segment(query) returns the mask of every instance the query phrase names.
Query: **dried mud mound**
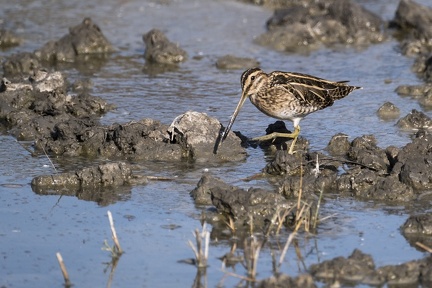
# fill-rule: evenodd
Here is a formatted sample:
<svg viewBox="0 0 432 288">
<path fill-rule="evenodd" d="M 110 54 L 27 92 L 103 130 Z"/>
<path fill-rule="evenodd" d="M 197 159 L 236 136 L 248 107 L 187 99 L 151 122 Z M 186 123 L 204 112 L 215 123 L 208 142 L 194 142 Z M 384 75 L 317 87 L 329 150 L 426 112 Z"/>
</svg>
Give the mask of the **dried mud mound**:
<svg viewBox="0 0 432 288">
<path fill-rule="evenodd" d="M 301 52 L 312 50 L 318 48 L 323 45 L 328 46 L 347 44 L 355 46 L 365 46 L 370 44 L 382 42 L 386 38 L 383 31 L 384 23 L 378 16 L 362 7 L 361 5 L 349 0 L 339 0 L 337 1 L 313 1 L 287 2 L 286 7 L 275 10 L 274 14 L 267 22 L 267 32 L 259 36 L 256 40 L 257 43 L 280 51 Z"/>
</svg>

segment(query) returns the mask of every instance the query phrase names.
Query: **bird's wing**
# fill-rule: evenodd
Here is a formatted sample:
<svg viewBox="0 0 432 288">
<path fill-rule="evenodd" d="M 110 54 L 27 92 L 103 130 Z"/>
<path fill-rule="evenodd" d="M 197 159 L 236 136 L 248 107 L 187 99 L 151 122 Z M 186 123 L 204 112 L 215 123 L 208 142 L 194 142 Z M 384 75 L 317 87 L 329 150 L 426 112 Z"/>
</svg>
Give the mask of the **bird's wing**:
<svg viewBox="0 0 432 288">
<path fill-rule="evenodd" d="M 281 89 L 291 94 L 304 106 L 314 106 L 323 108 L 332 105 L 334 101 L 332 95 L 339 89 L 343 82 L 332 82 L 327 80 L 304 74 L 296 73 L 275 73 L 272 77 L 272 84 L 275 89 Z"/>
</svg>

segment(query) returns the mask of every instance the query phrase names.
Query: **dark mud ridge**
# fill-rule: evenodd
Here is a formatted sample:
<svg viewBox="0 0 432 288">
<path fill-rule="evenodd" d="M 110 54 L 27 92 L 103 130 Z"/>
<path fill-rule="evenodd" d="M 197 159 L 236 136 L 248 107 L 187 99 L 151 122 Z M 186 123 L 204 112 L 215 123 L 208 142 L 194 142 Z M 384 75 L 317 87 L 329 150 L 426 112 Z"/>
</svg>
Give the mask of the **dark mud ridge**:
<svg viewBox="0 0 432 288">
<path fill-rule="evenodd" d="M 390 146 L 384 149 L 378 147 L 374 135 L 367 135 L 348 141 L 348 135 L 340 134 L 334 135 L 326 148 L 327 154 L 309 151 L 307 140 L 300 137 L 293 155 L 286 153 L 291 141 L 276 141 L 272 143 L 253 143 L 239 133 L 231 132 L 215 154 L 223 126 L 218 120 L 200 112 L 189 111 L 174 118 L 168 126 L 154 119 L 139 119 L 123 124 L 102 125 L 98 118 L 115 107 L 101 98 L 92 96 L 86 83 L 69 83 L 60 71 L 62 67 L 102 66 L 115 49 L 104 36 L 101 29 L 87 17 L 81 24 L 70 28 L 69 33 L 55 41 L 51 41 L 32 53 L 18 53 L 3 61 L 3 77 L 0 89 L 0 117 L 2 125 L 18 140 L 34 141 L 34 153 L 63 157 L 84 157 L 104 162 L 70 172 L 35 177 L 32 181 L 32 189 L 39 194 L 72 195 L 106 205 L 130 194 L 130 185 L 146 182 L 148 178 L 137 175 L 129 161 L 164 161 L 213 162 L 242 161 L 246 159 L 246 147 L 258 147 L 266 150 L 272 158 L 258 175 L 250 175 L 249 179 L 265 177 L 275 188 L 270 190 L 252 187 L 247 190 L 232 186 L 208 174 L 204 174 L 191 194 L 197 205 L 209 205 L 207 221 L 216 227 L 232 223 L 232 228 L 245 235 L 250 227 L 266 236 L 271 235 L 279 224 L 294 229 L 300 219 L 308 223 L 319 222 L 319 203 L 326 200 L 321 196 L 330 193 L 365 200 L 376 200 L 402 204 L 429 198 L 432 187 L 432 120 L 423 113 L 415 110 L 395 122 L 401 129 L 417 132 L 405 147 Z M 280 7 L 267 22 L 268 32 L 256 40 L 283 51 L 295 51 L 304 46 L 314 49 L 322 45 L 352 45 L 359 47 L 383 41 L 393 32 L 401 42 L 401 49 L 405 54 L 417 57 L 414 69 L 427 81 L 431 81 L 432 24 L 432 11 L 409 0 L 402 0 L 393 20 L 388 24 L 353 1 L 268 1 Z M 259 283 L 258 287 L 315 287 L 314 280 L 319 279 L 331 283 L 383 285 L 404 284 L 432 284 L 431 257 L 398 265 L 376 268 L 371 257 L 356 250 L 347 258 L 341 257 L 311 266 L 308 274 L 292 278 L 286 275 L 278 274 Z M 185 51 L 167 39 L 161 31 L 154 29 L 144 35 L 146 64 L 143 68 L 144 73 L 161 73 L 174 69 L 188 57 Z M 431 214 L 411 216 L 401 229 L 411 243 L 428 243 L 425 235 L 432 235 Z M 431 105 L 431 84 L 419 86 L 404 85 L 398 88 L 398 94 L 415 96 L 424 106 Z M 255 60 L 228 55 L 219 59 L 216 65 L 221 69 L 237 69 L 259 64 Z M 399 109 L 390 103 L 384 103 L 377 113 L 381 118 L 399 119 Z M 7 45 L 16 45 L 21 42 L 10 33 L 0 32 L 0 40 Z M 267 133 L 287 130 L 283 122 L 277 122 L 267 128 Z M 112 187 L 116 187 L 116 195 L 111 194 Z M 299 205 L 299 197 L 305 205 Z"/>
<path fill-rule="evenodd" d="M 314 283 L 314 279 L 320 280 L 331 287 L 354 287 L 359 284 L 379 287 L 386 285 L 393 287 L 429 287 L 432 283 L 432 257 L 427 257 L 423 259 L 404 263 L 399 265 L 388 265 L 376 268 L 371 256 L 356 249 L 349 257 L 338 257 L 309 267 L 310 274 L 306 274 L 293 278 L 284 274 L 278 274 L 260 282 L 258 287 L 299 287 L 310 288 L 319 287 Z"/>
</svg>

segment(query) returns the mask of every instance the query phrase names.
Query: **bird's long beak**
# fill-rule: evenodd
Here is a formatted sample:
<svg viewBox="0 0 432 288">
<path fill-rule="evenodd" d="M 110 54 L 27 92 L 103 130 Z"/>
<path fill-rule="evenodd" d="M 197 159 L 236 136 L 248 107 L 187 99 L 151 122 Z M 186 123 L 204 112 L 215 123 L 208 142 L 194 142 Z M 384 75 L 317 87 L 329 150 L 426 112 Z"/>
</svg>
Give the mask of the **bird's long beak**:
<svg viewBox="0 0 432 288">
<path fill-rule="evenodd" d="M 221 142 L 223 142 L 227 136 L 237 116 L 247 97 L 246 93 L 243 93 L 246 91 L 243 91 L 239 102 L 227 126 L 221 135 Z"/>
</svg>

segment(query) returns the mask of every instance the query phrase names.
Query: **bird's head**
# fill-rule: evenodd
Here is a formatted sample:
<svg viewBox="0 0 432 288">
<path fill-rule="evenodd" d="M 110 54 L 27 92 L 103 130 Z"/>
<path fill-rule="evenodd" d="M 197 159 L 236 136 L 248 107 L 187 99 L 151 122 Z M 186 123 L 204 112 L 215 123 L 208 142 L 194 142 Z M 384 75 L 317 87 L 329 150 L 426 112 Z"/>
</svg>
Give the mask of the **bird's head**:
<svg viewBox="0 0 432 288">
<path fill-rule="evenodd" d="M 242 73 L 241 79 L 242 94 L 238 104 L 227 126 L 223 132 L 221 136 L 222 142 L 226 138 L 238 114 L 246 99 L 257 93 L 261 86 L 267 75 L 259 68 L 251 68 Z"/>
</svg>

